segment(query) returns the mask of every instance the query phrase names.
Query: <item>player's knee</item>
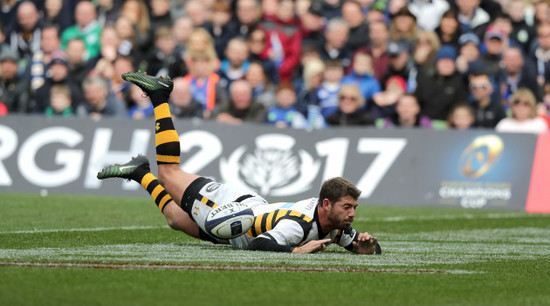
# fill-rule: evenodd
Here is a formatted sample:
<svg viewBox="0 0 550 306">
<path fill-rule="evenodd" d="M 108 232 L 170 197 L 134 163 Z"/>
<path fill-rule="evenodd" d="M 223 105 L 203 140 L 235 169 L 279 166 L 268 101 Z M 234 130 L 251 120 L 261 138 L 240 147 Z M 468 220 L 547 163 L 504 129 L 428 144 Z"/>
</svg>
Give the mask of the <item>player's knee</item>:
<svg viewBox="0 0 550 306">
<path fill-rule="evenodd" d="M 175 230 L 182 230 L 180 222 L 177 221 L 177 219 L 171 216 L 166 216 L 166 220 L 170 228 L 174 229 Z"/>
<path fill-rule="evenodd" d="M 158 168 L 158 174 L 160 183 L 165 186 L 169 181 L 171 177 L 174 177 L 174 173 L 180 171 L 179 165 L 173 164 L 160 164 Z"/>
</svg>

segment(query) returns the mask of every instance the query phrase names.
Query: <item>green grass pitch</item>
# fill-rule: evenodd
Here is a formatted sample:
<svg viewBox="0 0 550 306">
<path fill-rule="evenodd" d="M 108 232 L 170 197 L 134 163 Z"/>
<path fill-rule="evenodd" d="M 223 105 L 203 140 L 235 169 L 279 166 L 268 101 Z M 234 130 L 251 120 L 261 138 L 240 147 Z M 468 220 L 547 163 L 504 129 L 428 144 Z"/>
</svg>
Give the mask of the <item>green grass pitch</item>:
<svg viewBox="0 0 550 306">
<path fill-rule="evenodd" d="M 435 207 L 401 207 L 362 205 L 358 208 L 354 228 L 376 234 L 384 251 L 382 256 L 360 256 L 331 245 L 324 253 L 298 255 L 242 251 L 198 241 L 170 229 L 150 199 L 52 195 L 47 196 L 0 193 L 0 304 L 5 305 L 338 305 L 550 305 L 550 216 L 505 210 L 471 210 Z"/>
</svg>

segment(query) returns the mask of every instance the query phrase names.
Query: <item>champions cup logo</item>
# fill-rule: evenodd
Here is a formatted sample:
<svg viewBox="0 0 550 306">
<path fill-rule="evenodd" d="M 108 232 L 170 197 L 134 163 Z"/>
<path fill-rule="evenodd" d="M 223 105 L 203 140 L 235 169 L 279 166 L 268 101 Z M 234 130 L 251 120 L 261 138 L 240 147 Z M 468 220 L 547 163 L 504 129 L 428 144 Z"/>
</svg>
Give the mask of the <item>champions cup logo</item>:
<svg viewBox="0 0 550 306">
<path fill-rule="evenodd" d="M 480 177 L 488 171 L 500 156 L 504 147 L 502 139 L 495 135 L 478 136 L 463 152 L 460 158 L 459 163 L 460 170 L 462 174 L 469 178 L 475 179 Z"/>
<path fill-rule="evenodd" d="M 310 154 L 304 150 L 299 150 L 296 154 L 293 150 L 296 141 L 293 137 L 281 134 L 267 134 L 256 137 L 256 147 L 254 152 L 246 153 L 246 146 L 240 146 L 230 155 L 228 159 L 222 158 L 220 162 L 221 175 L 224 181 L 246 188 L 252 187 L 264 195 L 285 196 L 296 194 L 306 190 L 317 176 L 320 168 L 320 162 L 314 160 Z"/>
</svg>

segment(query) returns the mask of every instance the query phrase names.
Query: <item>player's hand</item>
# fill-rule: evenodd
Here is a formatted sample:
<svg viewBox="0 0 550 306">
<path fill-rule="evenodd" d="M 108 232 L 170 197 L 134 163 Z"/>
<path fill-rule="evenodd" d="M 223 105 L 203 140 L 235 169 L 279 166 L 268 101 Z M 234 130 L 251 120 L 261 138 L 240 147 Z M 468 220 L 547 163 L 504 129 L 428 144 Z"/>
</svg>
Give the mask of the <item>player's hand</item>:
<svg viewBox="0 0 550 306">
<path fill-rule="evenodd" d="M 358 237 L 358 241 L 354 241 L 353 244 L 353 251 L 358 254 L 374 254 L 375 252 L 376 246 L 378 242 L 377 243 L 377 238 L 370 235 L 370 234 L 366 232 L 364 233 L 360 233 Z"/>
<path fill-rule="evenodd" d="M 326 248 L 326 244 L 330 242 L 332 240 L 330 239 L 324 239 L 322 240 L 313 240 L 299 247 L 294 248 L 292 252 L 293 253 L 301 253 L 303 254 L 308 253 L 312 253 L 320 251 L 324 251 Z"/>
</svg>

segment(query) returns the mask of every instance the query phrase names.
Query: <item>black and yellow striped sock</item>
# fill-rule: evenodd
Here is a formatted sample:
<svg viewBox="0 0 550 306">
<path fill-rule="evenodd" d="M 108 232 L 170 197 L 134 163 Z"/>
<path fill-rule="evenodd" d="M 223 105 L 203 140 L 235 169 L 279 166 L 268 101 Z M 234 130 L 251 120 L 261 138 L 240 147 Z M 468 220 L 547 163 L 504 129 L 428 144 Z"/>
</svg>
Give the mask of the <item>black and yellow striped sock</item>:
<svg viewBox="0 0 550 306">
<path fill-rule="evenodd" d="M 154 112 L 156 121 L 155 124 L 155 130 L 156 154 L 157 164 L 180 164 L 180 147 L 179 136 L 174 126 L 171 116 L 168 103 L 162 103 L 154 108 Z"/>
<path fill-rule="evenodd" d="M 162 213 L 166 204 L 172 200 L 171 196 L 167 193 L 165 189 L 160 183 L 158 179 L 151 173 L 148 173 L 142 178 L 140 183 L 145 190 L 149 193 Z"/>
</svg>

